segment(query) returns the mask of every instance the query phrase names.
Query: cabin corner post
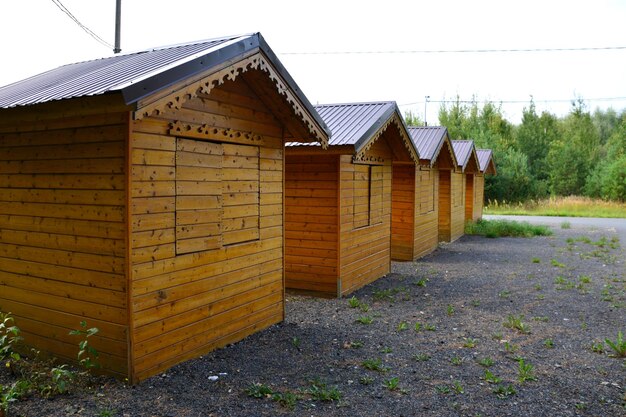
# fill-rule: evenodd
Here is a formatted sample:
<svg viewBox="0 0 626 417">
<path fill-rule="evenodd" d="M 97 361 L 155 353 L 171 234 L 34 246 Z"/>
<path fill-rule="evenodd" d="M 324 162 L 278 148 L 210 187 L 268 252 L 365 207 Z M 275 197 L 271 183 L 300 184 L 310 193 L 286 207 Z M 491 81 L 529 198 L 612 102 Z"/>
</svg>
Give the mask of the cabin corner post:
<svg viewBox="0 0 626 417">
<path fill-rule="evenodd" d="M 127 300 L 127 360 L 128 364 L 127 377 L 128 381 L 132 384 L 137 383 L 134 367 L 134 337 L 133 304 L 133 297 L 132 290 L 133 286 L 132 271 L 132 171 L 132 154 L 133 112 L 129 111 L 126 119 L 125 140 L 125 184 L 126 188 L 125 213 L 125 249 L 126 247 L 125 260 L 126 290 Z"/>
</svg>

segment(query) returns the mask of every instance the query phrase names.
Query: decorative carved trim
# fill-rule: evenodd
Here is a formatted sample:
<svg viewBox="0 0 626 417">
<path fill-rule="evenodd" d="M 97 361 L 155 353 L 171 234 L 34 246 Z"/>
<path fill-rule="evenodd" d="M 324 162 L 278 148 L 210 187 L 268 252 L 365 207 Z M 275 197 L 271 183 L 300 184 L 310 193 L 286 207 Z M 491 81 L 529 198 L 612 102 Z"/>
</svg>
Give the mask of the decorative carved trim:
<svg viewBox="0 0 626 417">
<path fill-rule="evenodd" d="M 374 134 L 372 138 L 360 152 L 353 157 L 353 161 L 363 160 L 364 153 L 368 151 L 390 125 L 392 122 L 396 125 L 402 137 L 403 142 L 411 157 L 414 163 L 419 165 L 419 157 L 415 151 L 412 144 L 412 140 L 405 130 L 402 122 L 398 114 L 394 112 L 393 116 L 387 120 L 383 126 Z"/>
<path fill-rule="evenodd" d="M 260 70 L 265 72 L 276 87 L 279 94 L 284 96 L 287 102 L 292 108 L 295 115 L 301 119 L 307 127 L 309 131 L 322 145 L 325 150 L 328 146 L 326 135 L 309 114 L 297 97 L 263 54 L 259 52 L 188 85 L 167 96 L 138 108 L 135 112 L 135 118 L 140 119 L 154 115 L 159 115 L 170 109 L 180 109 L 185 102 L 197 97 L 199 93 L 209 94 L 211 90 L 227 81 L 234 81 L 239 76 L 249 70 Z"/>
<path fill-rule="evenodd" d="M 261 144 L 265 138 L 261 135 L 250 132 L 227 128 L 220 128 L 212 126 L 189 123 L 185 122 L 175 121 L 170 126 L 169 134 L 175 136 L 188 137 L 204 139 L 243 142 L 255 145 Z"/>
<path fill-rule="evenodd" d="M 378 156 L 367 156 L 362 153 L 359 154 L 352 157 L 352 163 L 358 164 L 377 165 L 384 165 L 385 161 L 384 157 Z"/>
</svg>

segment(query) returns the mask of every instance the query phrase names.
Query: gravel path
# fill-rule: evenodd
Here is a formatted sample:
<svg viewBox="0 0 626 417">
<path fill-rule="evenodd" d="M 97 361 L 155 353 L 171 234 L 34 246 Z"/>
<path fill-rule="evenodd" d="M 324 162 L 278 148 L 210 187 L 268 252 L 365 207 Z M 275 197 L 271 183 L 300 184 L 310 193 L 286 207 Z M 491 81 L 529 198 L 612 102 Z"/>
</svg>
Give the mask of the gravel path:
<svg viewBox="0 0 626 417">
<path fill-rule="evenodd" d="M 81 389 L 47 400 L 34 396 L 13 406 L 12 416 L 270 416 L 281 415 L 316 416 L 626 416 L 626 359 L 613 357 L 603 339 L 615 340 L 619 331 L 626 332 L 626 276 L 624 252 L 615 242 L 616 234 L 595 228 L 555 229 L 555 236 L 529 239 L 502 238 L 496 239 L 466 236 L 415 263 L 394 263 L 392 274 L 356 292 L 353 299 L 320 299 L 288 294 L 286 321 L 236 344 L 174 368 L 133 388 L 108 378 L 94 378 Z M 8 376 L 0 370 L 0 383 L 8 383 Z"/>
</svg>

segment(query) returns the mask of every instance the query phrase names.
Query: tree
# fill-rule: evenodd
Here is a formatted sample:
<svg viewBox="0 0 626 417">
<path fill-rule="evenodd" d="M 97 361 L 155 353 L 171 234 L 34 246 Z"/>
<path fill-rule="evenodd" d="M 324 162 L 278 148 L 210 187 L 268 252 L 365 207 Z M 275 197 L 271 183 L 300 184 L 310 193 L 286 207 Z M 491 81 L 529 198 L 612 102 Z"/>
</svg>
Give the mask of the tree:
<svg viewBox="0 0 626 417">
<path fill-rule="evenodd" d="M 419 116 L 410 111 L 406 111 L 404 115 L 405 122 L 407 126 L 423 126 L 424 122 L 419 118 Z"/>
</svg>

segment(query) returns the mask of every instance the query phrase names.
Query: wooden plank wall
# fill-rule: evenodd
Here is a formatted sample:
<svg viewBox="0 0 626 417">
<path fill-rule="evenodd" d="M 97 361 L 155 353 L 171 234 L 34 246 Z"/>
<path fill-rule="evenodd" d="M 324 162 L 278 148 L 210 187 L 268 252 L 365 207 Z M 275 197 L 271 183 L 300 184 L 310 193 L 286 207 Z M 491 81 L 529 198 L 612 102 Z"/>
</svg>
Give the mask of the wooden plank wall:
<svg viewBox="0 0 626 417">
<path fill-rule="evenodd" d="M 484 205 L 484 189 L 485 179 L 484 175 L 480 174 L 476 174 L 474 184 L 474 198 L 473 213 L 472 220 L 476 221 L 482 218 L 483 211 Z"/>
<path fill-rule="evenodd" d="M 80 337 L 67 335 L 70 330 L 79 328 L 83 319 L 89 327 L 97 327 L 100 332 L 89 341 L 100 353 L 99 361 L 104 368 L 120 377 L 127 375 L 127 286 L 125 273 L 126 233 L 126 142 L 128 134 L 128 113 L 119 102 L 108 97 L 101 97 L 67 101 L 0 111 L 0 310 L 12 313 L 26 343 L 65 361 L 76 359 Z"/>
<path fill-rule="evenodd" d="M 340 222 L 340 263 L 339 267 L 341 284 L 340 294 L 345 295 L 385 275 L 390 272 L 391 258 L 391 205 L 392 167 L 391 163 L 393 156 L 385 140 L 381 138 L 372 147 L 367 154 L 384 158 L 384 164 L 372 168 L 372 180 L 380 183 L 382 190 L 380 205 L 381 217 L 372 219 L 371 225 L 354 228 L 354 179 L 359 171 L 356 164 L 352 164 L 352 155 L 341 155 L 339 163 L 340 177 L 340 206 L 339 210 Z M 378 211 L 378 206 L 373 208 Z"/>
<path fill-rule="evenodd" d="M 391 253 L 392 259 L 400 261 L 410 261 L 414 259 L 414 234 L 416 230 L 415 222 L 417 219 L 416 213 L 419 212 L 420 196 L 420 192 L 416 188 L 416 176 L 420 175 L 413 164 L 393 164 L 392 187 L 392 209 L 391 232 Z"/>
<path fill-rule="evenodd" d="M 338 182 L 338 156 L 316 153 L 308 155 L 291 155 L 287 148 L 285 175 L 285 284 L 287 288 L 311 291 L 337 296 L 338 264 L 338 202 L 337 198 Z"/>
<path fill-rule="evenodd" d="M 451 172 L 451 193 L 452 197 L 451 218 L 450 243 L 461 237 L 464 233 L 465 219 L 465 183 L 466 175 L 461 172 Z"/>
<path fill-rule="evenodd" d="M 141 380 L 181 362 L 240 339 L 284 319 L 283 252 L 283 129 L 263 102 L 241 77 L 212 90 L 210 95 L 191 100 L 180 109 L 135 122 L 132 137 L 132 243 L 132 304 L 134 379 Z M 168 125 L 172 120 L 208 124 L 217 128 L 229 128 L 261 135 L 258 140 L 247 139 L 244 135 L 226 134 L 218 130 L 206 136 L 191 132 L 185 134 L 200 136 L 198 142 L 207 141 L 221 149 L 224 155 L 219 169 L 205 167 L 196 172 L 198 179 L 221 175 L 222 181 L 213 183 L 215 199 L 205 207 L 198 205 L 197 216 L 210 215 L 205 211 L 221 205 L 221 244 L 209 243 L 212 237 L 206 236 L 207 246 L 188 253 L 177 253 L 176 243 L 177 219 L 183 211 L 176 212 L 179 181 L 192 181 L 194 177 L 180 178 L 177 169 L 177 137 L 168 134 Z M 246 145 L 239 149 L 228 144 Z M 225 219 L 239 219 L 229 223 Z M 260 187 L 257 193 L 254 183 Z"/>
<path fill-rule="evenodd" d="M 416 193 L 419 204 L 414 213 L 415 218 L 414 223 L 415 227 L 413 249 L 413 260 L 422 257 L 435 250 L 438 244 L 438 231 L 439 201 L 438 197 L 439 193 L 439 173 L 437 168 L 424 168 L 416 167 L 416 174 L 417 181 L 416 188 Z"/>
<path fill-rule="evenodd" d="M 439 174 L 438 213 L 438 238 L 439 242 L 451 242 L 451 222 L 452 204 L 451 171 L 449 170 L 440 169 Z"/>
<path fill-rule="evenodd" d="M 474 174 L 465 174 L 465 212 L 464 216 L 466 221 L 472 221 L 474 213 L 475 191 L 475 178 Z"/>
</svg>

